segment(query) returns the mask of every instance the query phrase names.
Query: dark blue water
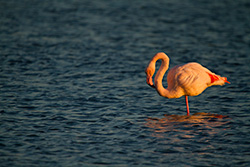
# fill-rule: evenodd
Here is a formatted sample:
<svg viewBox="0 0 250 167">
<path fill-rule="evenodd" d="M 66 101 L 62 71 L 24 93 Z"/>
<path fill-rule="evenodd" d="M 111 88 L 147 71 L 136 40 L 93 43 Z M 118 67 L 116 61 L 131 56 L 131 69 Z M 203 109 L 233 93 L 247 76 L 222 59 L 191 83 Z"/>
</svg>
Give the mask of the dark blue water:
<svg viewBox="0 0 250 167">
<path fill-rule="evenodd" d="M 145 0 L 109 0 L 36 0 L 30 1 L 0 0 L 0 166 L 116 166 L 250 166 L 250 97 L 249 93 L 250 55 L 250 2 L 246 0 L 195 1 L 191 0 Z M 175 65 L 193 61 L 198 62 L 217 74 L 227 77 L 231 84 L 211 87 L 197 97 L 190 97 L 190 105 L 191 117 L 185 117 L 186 111 L 184 98 L 176 99 L 166 99 L 160 96 L 146 84 L 144 70 L 151 57 L 160 50 L 166 52 L 171 60 L 170 68 Z"/>
</svg>

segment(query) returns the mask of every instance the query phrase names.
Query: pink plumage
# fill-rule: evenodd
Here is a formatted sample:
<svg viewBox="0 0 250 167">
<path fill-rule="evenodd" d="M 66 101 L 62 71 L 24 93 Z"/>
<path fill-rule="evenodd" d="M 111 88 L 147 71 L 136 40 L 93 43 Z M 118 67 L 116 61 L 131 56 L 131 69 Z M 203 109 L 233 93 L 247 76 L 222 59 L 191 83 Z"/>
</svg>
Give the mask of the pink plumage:
<svg viewBox="0 0 250 167">
<path fill-rule="evenodd" d="M 169 58 L 165 53 L 161 52 L 155 55 L 151 60 L 148 65 L 145 71 L 147 76 L 147 84 L 156 89 L 159 94 L 160 95 L 167 98 L 178 98 L 185 95 L 187 110 L 187 115 L 189 115 L 188 96 L 196 96 L 200 94 L 208 87 L 215 85 L 223 85 L 228 82 L 226 77 L 222 77 L 213 73 L 209 70 L 201 65 L 197 63 L 189 63 L 182 65 L 178 65 L 169 70 L 167 77 L 167 81 L 168 85 L 167 89 L 163 88 L 162 81 L 163 77 L 169 66 Z M 155 65 L 157 60 L 162 60 L 161 66 L 156 74 L 154 80 L 154 84 L 152 78 L 155 72 Z"/>
</svg>

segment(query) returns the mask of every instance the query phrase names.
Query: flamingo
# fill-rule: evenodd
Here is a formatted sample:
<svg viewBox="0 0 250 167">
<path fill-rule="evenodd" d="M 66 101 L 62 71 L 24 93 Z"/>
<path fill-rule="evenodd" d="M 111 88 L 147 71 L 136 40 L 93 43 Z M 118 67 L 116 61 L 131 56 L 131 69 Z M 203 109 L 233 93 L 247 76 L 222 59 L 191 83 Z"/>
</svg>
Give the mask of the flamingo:
<svg viewBox="0 0 250 167">
<path fill-rule="evenodd" d="M 178 65 L 169 70 L 167 77 L 168 88 L 164 88 L 162 84 L 162 80 L 165 73 L 169 67 L 169 58 L 164 52 L 159 52 L 152 58 L 145 70 L 146 75 L 147 77 L 146 81 L 148 85 L 156 89 L 159 95 L 168 98 L 180 98 L 181 96 L 185 96 L 185 99 L 187 111 L 187 117 L 190 114 L 189 109 L 188 100 L 188 96 L 196 96 L 200 94 L 208 87 L 215 85 L 223 85 L 226 83 L 230 83 L 226 77 L 222 77 L 212 72 L 198 63 L 193 62 L 181 65 Z M 155 65 L 157 60 L 161 60 L 162 62 L 160 67 L 154 78 L 154 84 L 152 78 L 155 72 Z"/>
</svg>

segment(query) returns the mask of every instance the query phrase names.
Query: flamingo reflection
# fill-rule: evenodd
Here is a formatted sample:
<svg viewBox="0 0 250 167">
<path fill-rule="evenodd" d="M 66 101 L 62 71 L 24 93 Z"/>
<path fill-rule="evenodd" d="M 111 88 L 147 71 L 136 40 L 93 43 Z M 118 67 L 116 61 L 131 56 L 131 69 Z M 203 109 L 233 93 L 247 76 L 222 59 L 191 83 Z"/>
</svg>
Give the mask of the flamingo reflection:
<svg viewBox="0 0 250 167">
<path fill-rule="evenodd" d="M 217 114 L 213 114 L 201 112 L 200 113 L 196 113 L 190 116 L 182 115 L 170 115 L 166 114 L 163 118 L 147 118 L 146 121 L 145 125 L 150 128 L 154 130 L 153 136 L 158 137 L 163 137 L 166 131 L 167 132 L 174 132 L 172 131 L 179 132 L 185 132 L 183 135 L 184 138 L 190 138 L 193 136 L 189 134 L 192 134 L 194 131 L 194 127 L 198 127 L 200 128 L 195 128 L 197 133 L 197 129 L 202 131 L 206 130 L 207 133 L 211 134 L 216 133 L 216 128 L 217 130 L 225 127 L 222 126 L 226 124 L 229 122 L 229 117 L 227 116 Z"/>
</svg>

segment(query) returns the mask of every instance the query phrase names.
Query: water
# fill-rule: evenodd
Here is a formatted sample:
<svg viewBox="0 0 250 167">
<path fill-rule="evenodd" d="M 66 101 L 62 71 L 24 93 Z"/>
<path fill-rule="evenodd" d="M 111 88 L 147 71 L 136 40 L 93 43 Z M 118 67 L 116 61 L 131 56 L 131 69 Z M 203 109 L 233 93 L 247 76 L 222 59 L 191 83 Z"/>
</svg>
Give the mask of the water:
<svg viewBox="0 0 250 167">
<path fill-rule="evenodd" d="M 250 35 L 250 4 L 248 0 L 195 1 L 163 0 L 132 1 L 112 0 L 108 1 L 102 0 L 69 0 L 19 1 L 9 0 L 0 2 L 0 139 L 0 166 L 140 166 L 250 166 L 250 117 L 249 113 L 250 101 L 249 91 Z M 186 117 L 185 99 L 166 99 L 160 96 L 146 84 L 144 70 L 151 57 L 160 50 L 169 54 L 171 66 L 193 61 L 201 63 L 212 71 L 229 79 L 230 85 L 210 87 L 198 97 L 190 97 L 190 111 L 193 116 Z"/>
</svg>

